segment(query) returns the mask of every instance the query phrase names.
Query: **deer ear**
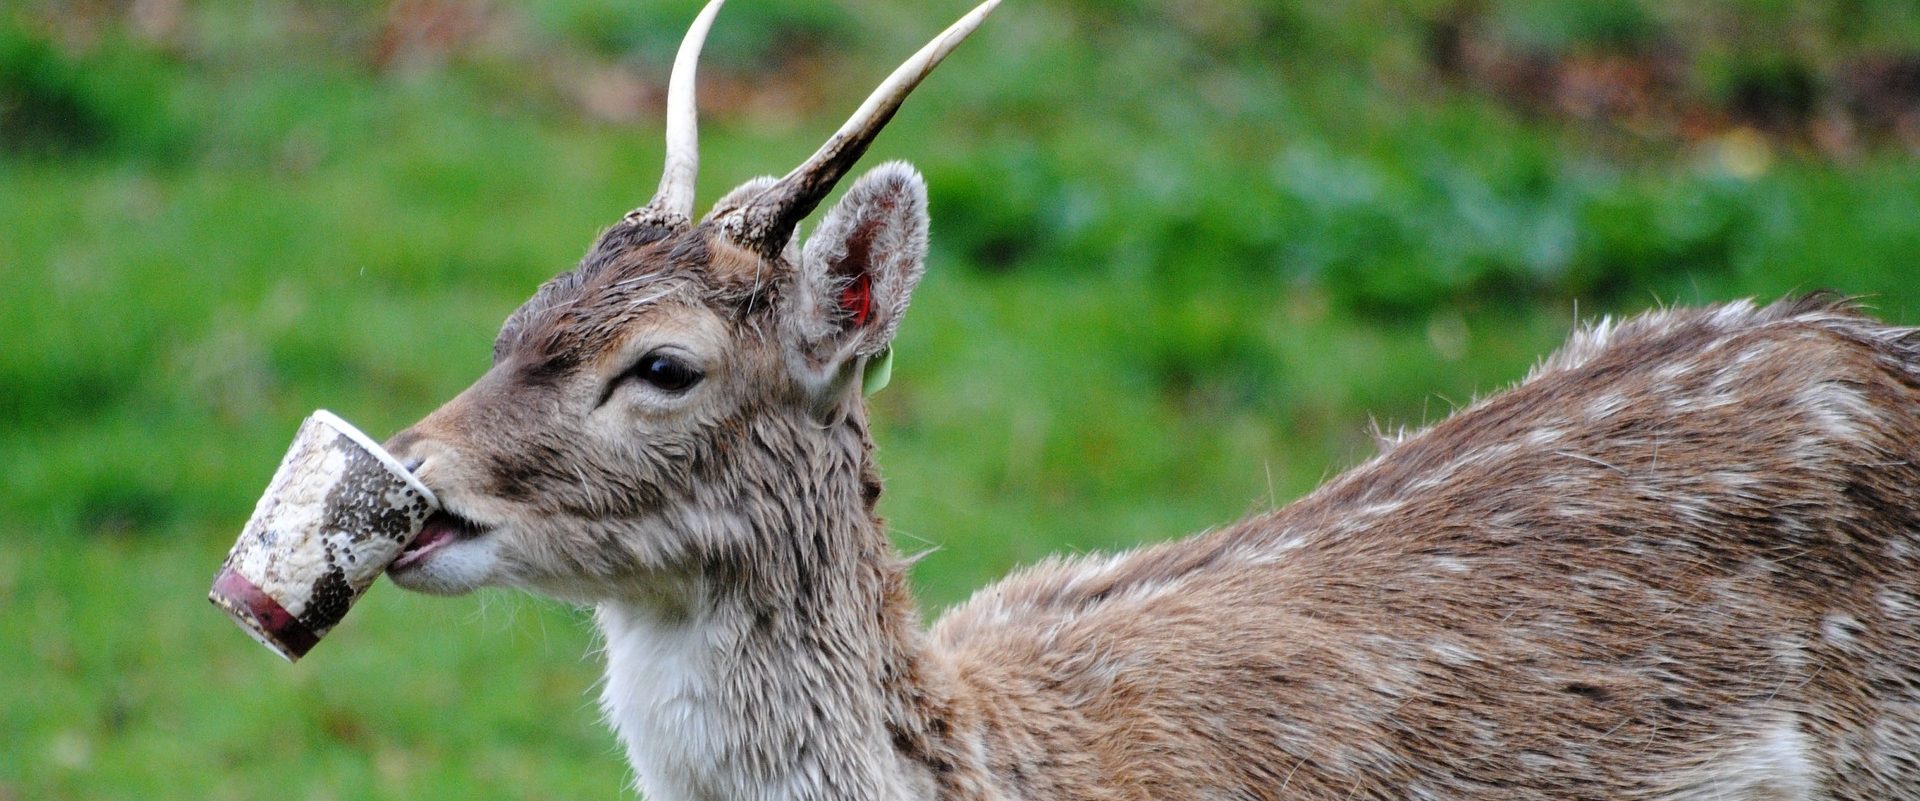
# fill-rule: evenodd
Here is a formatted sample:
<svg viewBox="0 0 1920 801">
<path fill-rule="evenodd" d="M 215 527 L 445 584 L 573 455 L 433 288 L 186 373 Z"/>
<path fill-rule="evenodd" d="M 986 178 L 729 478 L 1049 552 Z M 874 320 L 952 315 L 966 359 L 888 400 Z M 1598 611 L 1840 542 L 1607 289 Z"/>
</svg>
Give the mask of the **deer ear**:
<svg viewBox="0 0 1920 801">
<path fill-rule="evenodd" d="M 887 349 L 924 269 L 929 228 L 925 182 L 914 168 L 901 161 L 877 166 L 857 180 L 807 240 L 802 251 L 794 331 L 816 367 L 835 373 L 847 362 L 861 362 Z"/>
</svg>

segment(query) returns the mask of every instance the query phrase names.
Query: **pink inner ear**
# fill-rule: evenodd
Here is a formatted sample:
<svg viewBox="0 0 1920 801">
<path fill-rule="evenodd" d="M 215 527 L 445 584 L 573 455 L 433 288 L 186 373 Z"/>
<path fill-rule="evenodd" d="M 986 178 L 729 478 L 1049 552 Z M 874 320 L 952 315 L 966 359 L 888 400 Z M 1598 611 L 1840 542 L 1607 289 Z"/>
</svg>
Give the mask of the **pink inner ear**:
<svg viewBox="0 0 1920 801">
<path fill-rule="evenodd" d="M 841 291 L 839 301 L 840 307 L 851 315 L 855 326 L 864 326 L 872 312 L 871 284 L 869 275 L 863 272 L 856 275 Z"/>
</svg>

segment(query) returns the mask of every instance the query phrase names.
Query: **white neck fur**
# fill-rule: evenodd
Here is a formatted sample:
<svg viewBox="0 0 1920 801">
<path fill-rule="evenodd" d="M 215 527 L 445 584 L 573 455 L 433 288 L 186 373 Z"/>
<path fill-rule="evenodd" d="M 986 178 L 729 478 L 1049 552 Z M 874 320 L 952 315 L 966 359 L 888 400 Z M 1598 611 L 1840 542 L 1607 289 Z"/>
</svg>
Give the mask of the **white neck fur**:
<svg viewBox="0 0 1920 801">
<path fill-rule="evenodd" d="M 608 601 L 597 606 L 596 619 L 606 645 L 607 673 L 600 704 L 623 743 L 649 801 L 775 801 L 932 798 L 929 772 L 902 759 L 892 747 L 887 720 L 888 699 L 876 673 L 879 642 L 856 636 L 840 624 L 871 616 L 871 609 L 825 622 L 827 630 L 807 635 L 799 620 L 768 619 L 796 610 L 750 610 L 735 597 L 718 598 L 696 584 L 674 602 Z"/>
</svg>

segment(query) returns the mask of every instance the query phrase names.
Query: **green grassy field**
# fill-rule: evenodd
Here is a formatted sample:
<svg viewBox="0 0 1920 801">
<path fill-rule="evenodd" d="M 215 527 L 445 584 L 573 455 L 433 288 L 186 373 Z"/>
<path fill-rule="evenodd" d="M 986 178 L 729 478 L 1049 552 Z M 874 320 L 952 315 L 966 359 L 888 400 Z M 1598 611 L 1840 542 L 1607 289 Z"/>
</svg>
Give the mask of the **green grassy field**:
<svg viewBox="0 0 1920 801">
<path fill-rule="evenodd" d="M 1759 0 L 1725 4 L 1482 3 L 1474 16 L 1442 1 L 1340 5 L 1013 0 L 909 102 L 867 161 L 911 159 L 931 181 L 935 252 L 900 339 L 894 383 L 874 400 L 891 519 L 903 549 L 937 548 L 914 576 L 930 611 L 1049 552 L 1105 550 L 1194 531 L 1289 499 L 1370 452 L 1368 422 L 1419 423 L 1517 378 L 1581 317 L 1826 287 L 1863 296 L 1885 318 L 1920 325 L 1920 90 L 1871 76 L 1920 64 L 1920 14 L 1901 2 L 1854 2 L 1843 15 Z M 251 643 L 201 598 L 301 416 L 327 406 L 379 436 L 408 425 L 482 372 L 498 321 L 656 185 L 660 82 L 694 1 L 96 4 L 32 0 L 0 9 L 0 612 L 0 799 L 629 797 L 625 764 L 591 704 L 598 668 L 583 612 L 516 595 L 427 600 L 381 585 L 312 657 L 291 668 Z M 720 18 L 704 69 L 703 198 L 803 159 L 891 66 L 966 5 L 735 0 Z M 1623 90 L 1599 102 L 1571 89 L 1588 73 L 1614 76 Z"/>
</svg>

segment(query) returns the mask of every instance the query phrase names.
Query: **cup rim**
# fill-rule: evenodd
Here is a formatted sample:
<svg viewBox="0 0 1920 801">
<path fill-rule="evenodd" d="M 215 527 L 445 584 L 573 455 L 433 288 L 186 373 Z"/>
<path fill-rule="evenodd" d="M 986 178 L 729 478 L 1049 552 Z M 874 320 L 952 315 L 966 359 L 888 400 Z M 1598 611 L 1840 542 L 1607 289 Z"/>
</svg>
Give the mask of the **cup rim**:
<svg viewBox="0 0 1920 801">
<path fill-rule="evenodd" d="M 389 452 L 356 427 L 326 409 L 317 409 L 309 418 L 318 421 L 349 437 L 365 451 L 375 457 L 393 474 L 397 476 L 413 489 L 421 493 L 431 506 L 436 509 L 441 506 L 435 494 Z"/>
</svg>

